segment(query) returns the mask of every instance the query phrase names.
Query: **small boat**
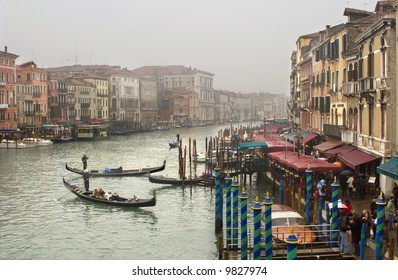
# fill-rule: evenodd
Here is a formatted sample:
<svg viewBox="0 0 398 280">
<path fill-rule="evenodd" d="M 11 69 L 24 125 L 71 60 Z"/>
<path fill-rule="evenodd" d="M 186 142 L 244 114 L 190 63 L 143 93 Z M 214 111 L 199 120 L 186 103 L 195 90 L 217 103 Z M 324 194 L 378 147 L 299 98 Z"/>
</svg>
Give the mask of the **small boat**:
<svg viewBox="0 0 398 280">
<path fill-rule="evenodd" d="M 214 180 L 203 178 L 205 177 L 192 178 L 182 179 L 165 177 L 163 176 L 153 176 L 149 175 L 149 181 L 152 183 L 162 184 L 175 185 L 181 185 L 179 186 L 188 185 L 205 185 L 209 183 L 214 182 Z"/>
<path fill-rule="evenodd" d="M 292 233 L 296 236 L 299 242 L 298 244 L 310 244 L 316 241 L 315 231 L 311 229 L 308 225 L 305 225 L 305 219 L 297 212 L 292 208 L 288 206 L 280 204 L 272 204 L 271 208 L 272 224 L 272 232 L 273 240 L 277 243 L 283 243 Z M 261 218 L 263 225 L 265 218 L 263 214 Z M 264 209 L 264 206 L 261 207 Z"/>
<path fill-rule="evenodd" d="M 86 190 L 76 185 L 72 185 L 63 178 L 63 182 L 65 187 L 74 194 L 79 197 L 79 198 L 98 203 L 122 207 L 148 207 L 156 205 L 156 194 L 151 198 L 147 198 L 143 199 L 133 196 L 133 198 L 127 198 L 121 197 L 115 193 L 111 197 L 110 199 L 100 198 L 94 197 L 94 191 L 84 191 Z"/>
<path fill-rule="evenodd" d="M 122 167 L 116 168 L 106 168 L 103 170 L 89 170 L 89 173 L 91 177 L 106 177 L 127 176 L 136 176 L 143 175 L 149 173 L 153 173 L 165 170 L 166 160 L 164 160 L 163 165 L 155 167 L 138 168 L 132 169 L 123 169 Z M 72 172 L 76 173 L 83 176 L 84 170 L 71 167 L 66 163 L 66 169 Z"/>
</svg>

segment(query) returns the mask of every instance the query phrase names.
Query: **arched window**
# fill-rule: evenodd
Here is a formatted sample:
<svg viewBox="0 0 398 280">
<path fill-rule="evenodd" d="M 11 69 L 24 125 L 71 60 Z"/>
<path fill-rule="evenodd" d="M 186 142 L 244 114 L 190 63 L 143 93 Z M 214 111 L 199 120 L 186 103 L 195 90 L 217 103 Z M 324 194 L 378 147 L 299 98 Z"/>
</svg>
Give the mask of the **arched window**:
<svg viewBox="0 0 398 280">
<path fill-rule="evenodd" d="M 354 119 L 353 117 L 354 123 L 354 128 L 353 126 L 354 131 L 358 131 L 358 108 L 355 108 L 354 111 Z"/>
<path fill-rule="evenodd" d="M 354 120 L 354 113 L 352 108 L 350 108 L 349 111 L 349 115 L 348 126 L 349 130 L 353 130 Z"/>
<path fill-rule="evenodd" d="M 335 112 L 335 125 L 338 125 L 338 110 L 336 107 Z"/>
<path fill-rule="evenodd" d="M 346 108 L 343 108 L 343 111 L 342 124 L 345 128 L 346 125 Z"/>
</svg>

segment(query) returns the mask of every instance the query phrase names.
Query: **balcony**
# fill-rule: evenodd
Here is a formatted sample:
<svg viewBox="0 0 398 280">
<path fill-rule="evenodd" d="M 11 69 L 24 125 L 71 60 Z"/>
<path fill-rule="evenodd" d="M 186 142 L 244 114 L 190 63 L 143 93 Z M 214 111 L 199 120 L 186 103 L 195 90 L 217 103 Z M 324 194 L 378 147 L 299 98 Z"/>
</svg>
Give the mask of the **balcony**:
<svg viewBox="0 0 398 280">
<path fill-rule="evenodd" d="M 23 112 L 26 117 L 30 117 L 35 115 L 35 112 L 31 110 L 27 111 L 25 111 Z"/>
<path fill-rule="evenodd" d="M 359 94 L 359 83 L 357 82 L 345 82 L 347 83 L 343 83 L 342 90 L 342 94 L 345 96 L 355 96 Z"/>
<path fill-rule="evenodd" d="M 367 77 L 369 78 L 364 78 L 359 81 L 360 87 L 360 92 L 363 92 L 376 91 L 376 83 L 375 78 L 371 77 Z"/>
<path fill-rule="evenodd" d="M 323 130 L 324 134 L 335 138 L 341 139 L 342 131 L 343 127 L 342 125 L 338 125 L 324 124 L 323 126 Z"/>
<path fill-rule="evenodd" d="M 83 109 L 88 109 L 90 107 L 90 103 L 80 103 L 80 107 Z"/>
</svg>

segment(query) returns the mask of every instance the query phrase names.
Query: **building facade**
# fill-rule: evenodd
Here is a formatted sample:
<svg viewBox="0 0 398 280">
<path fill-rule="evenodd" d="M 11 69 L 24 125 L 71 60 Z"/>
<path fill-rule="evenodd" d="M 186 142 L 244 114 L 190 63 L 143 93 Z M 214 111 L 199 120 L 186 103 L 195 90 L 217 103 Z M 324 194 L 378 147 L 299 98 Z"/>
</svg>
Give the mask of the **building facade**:
<svg viewBox="0 0 398 280">
<path fill-rule="evenodd" d="M 0 51 L 0 129 L 17 129 L 17 105 L 15 88 L 16 80 L 16 60 L 19 56 L 8 52 L 7 46 L 6 48 L 5 46 L 4 51 Z"/>
</svg>

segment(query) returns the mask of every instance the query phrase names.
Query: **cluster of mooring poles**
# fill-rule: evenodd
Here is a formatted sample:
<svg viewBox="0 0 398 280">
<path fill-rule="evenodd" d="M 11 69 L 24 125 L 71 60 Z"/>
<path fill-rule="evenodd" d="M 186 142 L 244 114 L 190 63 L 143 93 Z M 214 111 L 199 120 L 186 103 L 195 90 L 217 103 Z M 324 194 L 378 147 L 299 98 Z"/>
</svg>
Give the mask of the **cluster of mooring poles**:
<svg viewBox="0 0 398 280">
<path fill-rule="evenodd" d="M 271 207 L 273 202 L 268 193 L 268 191 L 263 202 L 264 208 L 264 231 L 261 227 L 261 222 L 262 206 L 257 195 L 255 202 L 252 207 L 253 221 L 253 226 L 248 228 L 248 207 L 247 202 L 248 196 L 243 185 L 239 194 L 239 184 L 236 177 L 232 178 L 229 174 L 225 177 L 225 185 L 223 186 L 220 181 L 220 167 L 216 166 L 214 169 L 215 177 L 215 191 L 216 195 L 215 210 L 215 229 L 216 233 L 222 232 L 219 239 L 219 259 L 229 259 L 229 251 L 240 251 L 240 260 L 247 260 L 252 251 L 252 259 L 257 260 L 264 259 L 271 260 L 273 256 L 272 221 L 272 214 Z M 323 228 L 322 203 L 322 198 L 312 200 L 313 196 L 312 181 L 312 171 L 309 165 L 306 174 L 305 216 L 307 224 L 317 229 L 317 236 L 325 240 L 325 243 L 335 251 L 339 251 L 339 232 L 337 223 L 338 213 L 338 195 L 339 183 L 335 178 L 331 185 L 332 189 L 332 202 L 331 217 L 328 203 L 325 204 L 326 208 L 326 226 Z M 377 201 L 377 220 L 375 244 L 375 260 L 382 260 L 384 209 L 386 204 L 384 195 L 381 191 Z M 290 234 L 284 241 L 286 244 L 287 250 L 286 259 L 291 260 L 297 259 L 297 247 L 299 241 L 292 228 Z M 361 232 L 360 251 L 360 259 L 363 260 L 365 255 L 365 237 L 366 225 L 362 224 Z M 264 232 L 264 258 L 262 258 L 261 252 L 262 246 L 262 232 Z M 249 242 L 250 235 L 248 233 L 252 227 L 253 233 L 251 242 Z M 313 217 L 319 222 L 315 225 Z M 298 205 L 302 203 L 300 195 Z M 227 252 L 224 249 L 224 238 Z M 223 230 L 224 222 L 225 218 L 225 230 Z M 284 191 L 282 186 L 280 193 Z"/>
</svg>

